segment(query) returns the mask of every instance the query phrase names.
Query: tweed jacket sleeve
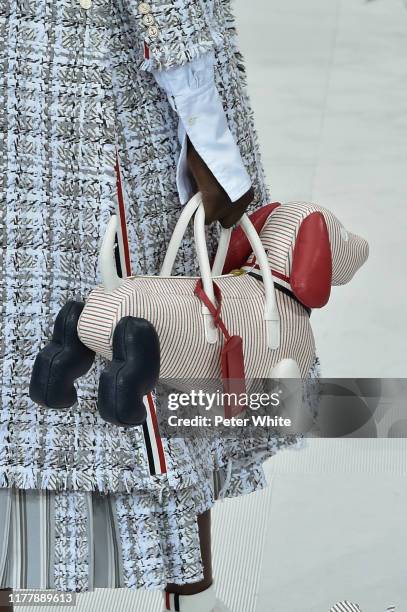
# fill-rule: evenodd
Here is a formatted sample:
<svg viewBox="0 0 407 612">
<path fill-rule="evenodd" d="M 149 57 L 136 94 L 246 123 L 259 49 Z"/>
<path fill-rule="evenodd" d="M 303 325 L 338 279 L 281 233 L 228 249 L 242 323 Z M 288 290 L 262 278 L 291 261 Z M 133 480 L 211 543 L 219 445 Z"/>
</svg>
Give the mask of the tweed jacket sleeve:
<svg viewBox="0 0 407 612">
<path fill-rule="evenodd" d="M 139 35 L 144 61 L 141 68 L 145 70 L 160 69 L 166 69 L 184 64 L 203 54 L 220 42 L 221 38 L 214 24 L 213 11 L 213 0 L 150 0 L 146 2 L 138 0 L 127 0 L 129 10 L 136 23 L 136 31 Z"/>
</svg>

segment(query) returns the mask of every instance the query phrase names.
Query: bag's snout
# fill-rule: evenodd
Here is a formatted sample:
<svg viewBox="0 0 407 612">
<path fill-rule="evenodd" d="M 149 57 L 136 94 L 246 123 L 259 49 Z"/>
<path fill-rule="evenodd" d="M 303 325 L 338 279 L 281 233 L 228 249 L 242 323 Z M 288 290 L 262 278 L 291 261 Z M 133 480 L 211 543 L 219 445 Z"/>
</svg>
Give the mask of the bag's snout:
<svg viewBox="0 0 407 612">
<path fill-rule="evenodd" d="M 341 285 L 349 282 L 358 270 L 367 260 L 369 253 L 369 247 L 366 239 L 347 231 L 333 213 L 322 207 L 306 202 L 292 202 L 284 204 L 271 204 L 261 218 L 261 225 L 257 228 L 264 247 L 268 255 L 269 265 L 277 283 L 283 281 L 284 287 L 291 290 L 296 299 L 309 308 L 320 308 L 326 305 L 330 299 L 331 285 Z M 234 267 L 244 266 L 245 270 L 254 270 L 258 272 L 256 259 L 246 239 L 238 229 L 233 232 L 224 273 L 228 273 Z M 247 257 L 244 264 L 238 259 L 242 254 Z M 251 215 L 256 219 L 257 211 Z"/>
<path fill-rule="evenodd" d="M 349 232 L 341 225 L 338 229 L 338 235 L 333 251 L 333 270 L 332 285 L 342 285 L 350 282 L 356 273 L 366 262 L 369 256 L 369 246 L 368 241 L 356 234 Z"/>
</svg>

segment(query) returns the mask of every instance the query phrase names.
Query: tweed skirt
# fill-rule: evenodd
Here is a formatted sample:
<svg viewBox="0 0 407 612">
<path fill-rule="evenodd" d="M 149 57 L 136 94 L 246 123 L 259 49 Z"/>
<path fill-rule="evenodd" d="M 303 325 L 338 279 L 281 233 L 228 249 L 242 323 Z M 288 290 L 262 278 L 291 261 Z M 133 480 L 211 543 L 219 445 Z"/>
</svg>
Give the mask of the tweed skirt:
<svg viewBox="0 0 407 612">
<path fill-rule="evenodd" d="M 0 588 L 29 589 L 54 589 L 67 592 L 83 592 L 98 588 L 164 589 L 167 583 L 188 584 L 204 579 L 197 516 L 212 508 L 218 499 L 242 496 L 263 489 L 267 484 L 262 464 L 285 447 L 301 449 L 304 445 L 304 437 L 294 434 L 281 437 L 273 435 L 265 436 L 263 447 L 250 438 L 234 437 L 228 440 L 227 447 L 220 439 L 212 447 L 212 459 L 205 470 L 195 465 L 196 479 L 177 488 L 165 473 L 151 476 L 151 486 L 121 493 L 88 491 L 0 488 Z M 319 363 L 316 359 L 309 373 L 304 389 L 303 402 L 313 413 L 318 401 Z M 224 463 L 226 447 L 229 460 Z"/>
<path fill-rule="evenodd" d="M 296 435 L 279 437 L 271 435 L 265 438 L 263 448 L 255 441 L 237 437 L 227 443 L 229 459 L 227 464 L 222 463 L 225 453 L 224 443 L 220 441 L 212 447 L 213 456 L 206 471 L 196 467 L 196 480 L 176 488 L 166 473 L 152 476 L 150 488 L 117 493 L 105 493 L 85 491 L 0 488 L 0 588 L 28 589 L 54 589 L 67 592 L 83 592 L 98 588 L 164 589 L 167 583 L 187 584 L 199 581 L 203 578 L 203 570 L 197 516 L 212 508 L 218 499 L 242 496 L 262 489 L 267 485 L 262 465 L 264 461 L 284 448 L 301 449 L 304 445 L 304 437 Z M 319 363 L 317 359 L 310 371 L 304 390 L 304 402 L 312 410 L 318 402 Z"/>
<path fill-rule="evenodd" d="M 55 589 L 59 591 L 83 592 L 98 588 L 130 588 L 163 589 L 167 583 L 187 584 L 201 580 L 203 575 L 197 516 L 211 508 L 228 479 L 228 496 L 247 494 L 265 487 L 264 473 L 260 466 L 244 467 L 237 465 L 232 474 L 219 472 L 203 481 L 198 489 L 170 490 L 164 476 L 158 479 L 156 493 L 139 491 L 135 493 L 103 494 L 94 492 L 0 489 L 0 588 L 27 589 Z"/>
</svg>

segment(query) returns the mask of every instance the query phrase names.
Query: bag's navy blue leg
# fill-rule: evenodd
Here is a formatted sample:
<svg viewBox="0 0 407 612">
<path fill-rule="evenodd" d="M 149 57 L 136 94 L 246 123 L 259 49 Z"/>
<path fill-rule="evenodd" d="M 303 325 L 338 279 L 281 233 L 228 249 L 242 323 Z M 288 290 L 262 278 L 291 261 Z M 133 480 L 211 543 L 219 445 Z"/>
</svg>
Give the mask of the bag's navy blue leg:
<svg viewBox="0 0 407 612">
<path fill-rule="evenodd" d="M 51 342 L 42 349 L 36 358 L 32 373 L 29 390 L 30 398 L 38 404 L 49 408 L 66 409 L 74 405 L 77 400 L 77 394 L 74 384 L 75 380 L 86 373 L 91 368 L 96 354 L 83 344 L 79 338 L 77 331 L 78 320 L 85 304 L 77 301 L 68 301 L 58 314 L 55 323 Z"/>
<path fill-rule="evenodd" d="M 142 425 L 146 419 L 146 411 L 143 401 L 143 396 L 152 391 L 156 385 L 159 377 L 160 363 L 160 348 L 158 335 L 153 325 L 145 319 L 128 316 L 121 319 L 114 330 L 113 339 L 113 360 L 102 373 L 99 383 L 98 406 L 101 417 L 108 422 L 123 426 L 135 426 Z"/>
</svg>

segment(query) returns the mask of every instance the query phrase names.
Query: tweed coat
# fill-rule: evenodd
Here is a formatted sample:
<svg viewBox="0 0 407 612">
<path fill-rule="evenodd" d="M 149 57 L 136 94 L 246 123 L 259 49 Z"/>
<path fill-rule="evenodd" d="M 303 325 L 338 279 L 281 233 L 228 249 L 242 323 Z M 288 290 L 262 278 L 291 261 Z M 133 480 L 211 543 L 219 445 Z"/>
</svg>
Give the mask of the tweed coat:
<svg viewBox="0 0 407 612">
<path fill-rule="evenodd" d="M 49 411 L 32 404 L 27 394 L 33 358 L 49 336 L 58 310 L 68 299 L 85 297 L 98 280 L 97 253 L 103 230 L 115 207 L 117 195 L 115 164 L 118 157 L 124 190 L 133 272 L 152 274 L 159 272 L 167 243 L 180 212 L 175 176 L 178 149 L 176 117 L 150 70 L 179 65 L 214 47 L 216 55 L 216 81 L 231 128 L 256 191 L 254 207 L 268 201 L 252 116 L 246 92 L 244 64 L 236 45 L 236 32 L 229 0 L 153 0 L 143 8 L 134 0 L 93 0 L 90 10 L 83 9 L 77 0 L 0 0 L 0 96 L 1 257 L 0 372 L 2 382 L 0 410 L 0 487 L 125 491 L 149 486 L 150 478 L 142 432 L 139 428 L 122 430 L 119 437 L 115 427 L 101 421 L 96 410 L 97 381 L 103 364 L 101 360 L 80 383 L 78 404 L 67 412 Z M 169 482 L 192 482 L 190 454 L 206 468 L 204 454 L 186 449 L 186 441 L 166 443 Z M 190 232 L 177 262 L 176 273 L 194 273 L 196 266 Z M 210 231 L 209 242 L 211 250 L 216 240 L 215 229 Z"/>
</svg>

